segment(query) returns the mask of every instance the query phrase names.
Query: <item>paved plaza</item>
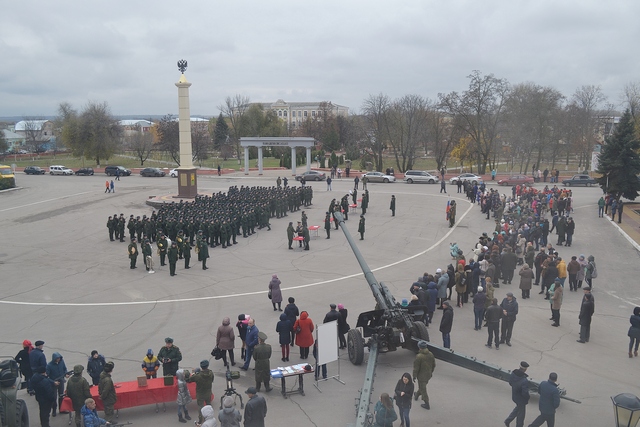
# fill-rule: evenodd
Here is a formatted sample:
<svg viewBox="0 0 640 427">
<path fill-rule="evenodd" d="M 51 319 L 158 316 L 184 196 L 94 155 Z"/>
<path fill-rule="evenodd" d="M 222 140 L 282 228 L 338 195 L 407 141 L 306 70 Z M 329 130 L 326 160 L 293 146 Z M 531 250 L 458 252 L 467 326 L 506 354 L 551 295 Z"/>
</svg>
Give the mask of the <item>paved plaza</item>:
<svg viewBox="0 0 640 427">
<path fill-rule="evenodd" d="M 348 322 L 353 326 L 360 312 L 372 310 L 376 304 L 355 258 L 341 231 L 332 230 L 330 240 L 324 239 L 323 218 L 332 198 L 340 199 L 353 185 L 353 179 L 334 180 L 329 193 L 324 182 L 310 183 L 314 190 L 313 205 L 306 209 L 310 225 L 321 225 L 319 236 L 311 238 L 310 251 L 287 250 L 286 229 L 288 222 L 300 220 L 300 211 L 281 219 L 271 219 L 271 231 L 263 229 L 227 249 L 210 249 L 209 270 L 201 270 L 194 252 L 189 271 L 179 262 L 176 277 L 170 277 L 168 267 L 160 267 L 154 246 L 155 274 L 147 274 L 140 257 L 135 271 L 129 268 L 126 243 L 110 242 L 106 223 L 109 215 L 150 215 L 153 209 L 144 202 L 150 197 L 178 192 L 176 179 L 130 176 L 115 182 L 115 193 L 104 194 L 105 176 L 29 176 L 21 174 L 17 177 L 22 190 L 0 193 L 0 319 L 3 323 L 1 356 L 17 355 L 23 339 L 46 341 L 44 352 L 49 360 L 54 351 L 62 354 L 68 368 L 85 363 L 93 348 L 115 363 L 113 382 L 130 381 L 143 374 L 140 365 L 148 347 L 158 351 L 170 335 L 183 353 L 181 367 L 193 369 L 210 356 L 218 326 L 226 316 L 234 322 L 240 312 L 250 314 L 273 348 L 271 368 L 282 365 L 275 329 L 278 317 L 266 295 L 271 274 L 279 274 L 284 298 L 294 296 L 299 309 L 308 311 L 314 323 L 321 323 L 331 303 L 342 303 L 349 312 Z M 580 405 L 563 400 L 556 416 L 557 426 L 613 426 L 612 396 L 626 391 L 640 396 L 640 358 L 627 358 L 629 317 L 635 305 L 640 305 L 637 239 L 640 219 L 629 205 L 624 212 L 622 230 L 608 219 L 598 218 L 596 201 L 603 194 L 598 187 L 573 189 L 576 227 L 573 246 L 556 248 L 567 262 L 574 255 L 595 255 L 599 275 L 594 281 L 595 310 L 589 344 L 578 344 L 578 315 L 582 293 L 564 292 L 560 328 L 551 328 L 550 307 L 534 286 L 531 299 L 519 301 L 520 311 L 515 325 L 511 348 L 486 349 L 486 330 L 474 331 L 472 304 L 454 310 L 452 350 L 512 370 L 524 359 L 531 365 L 526 374 L 541 382 L 554 370 L 569 397 L 583 401 Z M 432 272 L 451 263 L 449 242 L 457 242 L 467 256 L 482 232 L 492 233 L 494 225 L 449 184 L 448 195 L 439 194 L 439 185 L 399 183 L 369 185 L 370 201 L 366 216 L 366 235 L 357 245 L 379 281 L 385 282 L 398 301 L 409 296 L 409 287 L 424 271 Z M 428 387 L 432 409 L 428 411 L 414 403 L 410 416 L 415 426 L 500 426 L 513 407 L 509 384 L 439 361 Z M 352 366 L 345 351 L 340 350 L 340 362 L 328 365 L 329 375 L 338 375 L 345 384 L 332 380 L 320 382 L 318 391 L 310 378 L 305 382 L 306 396 L 294 395 L 285 400 L 279 393 L 279 382 L 272 380 L 273 391 L 264 394 L 268 405 L 267 426 L 345 426 L 355 421 L 355 400 L 363 383 L 366 365 Z M 405 350 L 380 355 L 373 396 L 374 403 L 382 392 L 391 393 L 404 372 L 412 373 L 413 353 Z M 288 171 L 266 171 L 264 176 L 236 174 L 198 177 L 200 194 L 229 190 L 229 186 L 270 186 Z M 149 406 L 120 410 L 120 421 L 131 421 L 138 427 L 178 424 L 175 403 L 169 403 L 165 414 Z M 216 410 L 225 387 L 222 361 L 212 361 Z M 458 224 L 450 229 L 444 215 L 448 196 L 458 202 Z M 252 368 L 233 383 L 240 392 L 255 384 Z M 27 401 L 32 426 L 39 425 L 37 403 L 22 390 L 21 395 Z M 438 328 L 441 314 L 438 310 L 429 329 L 432 342 L 443 344 Z M 512 285 L 501 285 L 494 295 L 501 301 L 508 291 L 520 296 L 517 278 Z M 538 397 L 533 396 L 527 409 L 527 424 L 538 415 Z M 355 237 L 359 213 L 350 215 L 346 225 Z M 51 420 L 52 427 L 66 426 L 68 419 L 61 415 Z M 396 217 L 392 217 L 389 206 L 392 193 L 397 197 Z M 293 346 L 289 363 L 300 363 L 298 348 Z M 240 338 L 236 340 L 236 361 L 240 354 Z M 196 413 L 195 401 L 188 409 Z"/>
</svg>

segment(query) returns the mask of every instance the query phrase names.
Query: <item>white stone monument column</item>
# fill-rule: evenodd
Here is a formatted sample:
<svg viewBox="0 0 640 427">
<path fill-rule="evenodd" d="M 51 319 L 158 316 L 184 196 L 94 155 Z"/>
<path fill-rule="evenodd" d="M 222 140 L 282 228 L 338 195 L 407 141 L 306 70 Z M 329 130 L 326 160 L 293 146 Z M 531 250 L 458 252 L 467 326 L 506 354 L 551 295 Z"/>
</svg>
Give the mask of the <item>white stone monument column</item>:
<svg viewBox="0 0 640 427">
<path fill-rule="evenodd" d="M 245 175 L 248 175 L 249 173 L 249 147 L 244 147 L 244 158 L 245 168 L 244 166 L 245 171 Z"/>
<path fill-rule="evenodd" d="M 178 63 L 178 67 L 182 74 L 178 83 L 174 83 L 178 87 L 179 107 L 179 141 L 180 165 L 178 169 L 178 198 L 195 198 L 197 195 L 197 172 L 192 163 L 191 126 L 190 117 L 190 112 L 189 89 L 191 85 L 186 79 L 184 73 L 187 67 L 187 62 L 181 59 Z"/>
<path fill-rule="evenodd" d="M 261 146 L 259 147 L 258 148 L 258 169 L 259 175 L 263 175 L 263 147 Z"/>
<path fill-rule="evenodd" d="M 292 147 L 291 150 L 291 159 L 292 175 L 295 176 L 296 174 L 296 147 Z"/>
<path fill-rule="evenodd" d="M 307 147 L 306 150 L 306 162 L 307 160 L 306 170 L 308 173 L 311 169 L 311 147 Z"/>
</svg>

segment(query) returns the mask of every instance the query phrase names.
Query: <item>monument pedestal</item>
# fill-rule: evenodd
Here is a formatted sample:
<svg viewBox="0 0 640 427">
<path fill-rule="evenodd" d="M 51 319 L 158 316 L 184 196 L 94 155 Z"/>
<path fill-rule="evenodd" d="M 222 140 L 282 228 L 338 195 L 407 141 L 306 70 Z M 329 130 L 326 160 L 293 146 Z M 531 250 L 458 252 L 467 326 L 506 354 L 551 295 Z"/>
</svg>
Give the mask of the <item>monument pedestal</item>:
<svg viewBox="0 0 640 427">
<path fill-rule="evenodd" d="M 194 199 L 197 195 L 197 169 L 194 167 L 190 168 L 178 168 L 178 198 L 187 198 Z"/>
</svg>

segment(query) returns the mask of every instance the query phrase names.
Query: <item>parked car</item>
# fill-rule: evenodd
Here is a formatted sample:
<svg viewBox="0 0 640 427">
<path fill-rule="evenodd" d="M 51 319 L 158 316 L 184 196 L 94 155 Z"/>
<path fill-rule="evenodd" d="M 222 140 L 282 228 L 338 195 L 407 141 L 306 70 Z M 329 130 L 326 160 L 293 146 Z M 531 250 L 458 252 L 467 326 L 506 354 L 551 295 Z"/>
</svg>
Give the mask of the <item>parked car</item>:
<svg viewBox="0 0 640 427">
<path fill-rule="evenodd" d="M 38 175 L 42 175 L 46 173 L 47 172 L 43 169 L 37 166 L 28 166 L 24 168 L 24 172 L 25 174 Z"/>
<path fill-rule="evenodd" d="M 298 175 L 297 174 L 295 178 L 297 181 L 301 181 L 302 177 L 304 177 L 305 181 L 321 181 L 326 179 L 326 174 L 323 172 L 311 170 Z"/>
<path fill-rule="evenodd" d="M 439 182 L 439 178 L 425 171 L 415 170 L 409 170 L 405 172 L 403 180 L 404 181 L 410 184 L 414 183 L 425 183 L 434 184 Z"/>
<path fill-rule="evenodd" d="M 534 178 L 529 176 L 523 175 L 513 175 L 508 178 L 505 178 L 498 181 L 499 185 L 511 186 L 521 184 L 519 185 L 524 185 L 531 186 L 534 182 Z"/>
<path fill-rule="evenodd" d="M 141 170 L 140 175 L 144 177 L 163 177 L 165 176 L 165 172 L 158 168 L 149 168 L 151 167 Z"/>
<path fill-rule="evenodd" d="M 178 176 L 178 172 L 177 168 L 173 168 L 175 169 L 170 170 L 170 177 L 172 177 L 177 178 Z"/>
<path fill-rule="evenodd" d="M 382 182 L 384 183 L 395 182 L 396 180 L 395 176 L 384 174 L 382 172 L 372 171 L 373 172 L 368 172 L 364 174 L 363 174 L 361 178 L 367 177 L 368 182 Z"/>
<path fill-rule="evenodd" d="M 574 175 L 572 178 L 564 180 L 562 182 L 564 186 L 574 186 L 578 185 L 591 186 L 597 183 L 596 180 L 588 175 L 582 174 Z"/>
<path fill-rule="evenodd" d="M 49 167 L 49 173 L 52 175 L 74 175 L 74 171 L 69 168 L 66 167 L 61 165 L 53 165 Z"/>
<path fill-rule="evenodd" d="M 74 173 L 77 175 L 86 175 L 84 176 L 90 175 L 94 175 L 94 170 L 91 168 L 81 168 Z"/>
<path fill-rule="evenodd" d="M 120 170 L 120 176 L 130 176 L 131 174 L 131 170 L 127 169 L 122 166 L 107 166 L 106 165 L 105 170 L 106 175 L 111 176 L 115 176 L 116 174 L 116 170 Z"/>
<path fill-rule="evenodd" d="M 450 184 L 457 184 L 458 180 L 471 182 L 469 183 L 474 184 L 479 184 L 483 183 L 482 177 L 472 173 L 463 173 L 463 174 L 453 177 L 450 180 Z"/>
</svg>

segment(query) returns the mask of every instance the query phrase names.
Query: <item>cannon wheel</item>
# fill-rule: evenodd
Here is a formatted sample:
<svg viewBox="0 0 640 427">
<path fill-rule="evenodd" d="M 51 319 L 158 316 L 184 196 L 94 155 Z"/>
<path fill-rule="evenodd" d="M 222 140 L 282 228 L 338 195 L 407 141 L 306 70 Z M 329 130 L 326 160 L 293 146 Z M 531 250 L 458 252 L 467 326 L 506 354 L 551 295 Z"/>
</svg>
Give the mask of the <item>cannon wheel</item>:
<svg viewBox="0 0 640 427">
<path fill-rule="evenodd" d="M 18 427 L 29 427 L 29 419 L 27 406 L 24 400 L 16 400 L 16 421 L 19 421 Z"/>
<path fill-rule="evenodd" d="M 359 330 L 355 329 L 350 329 L 347 334 L 347 346 L 349 358 L 351 362 L 355 365 L 361 365 L 363 361 L 364 357 L 364 345 L 362 335 Z"/>
<path fill-rule="evenodd" d="M 416 338 L 420 340 L 424 340 L 428 342 L 429 340 L 429 334 L 428 330 L 426 326 L 423 322 L 419 321 L 415 321 L 411 329 L 411 334 L 412 338 Z M 411 340 L 412 343 L 410 348 L 414 348 L 414 351 L 418 351 L 417 342 L 413 340 Z"/>
</svg>

